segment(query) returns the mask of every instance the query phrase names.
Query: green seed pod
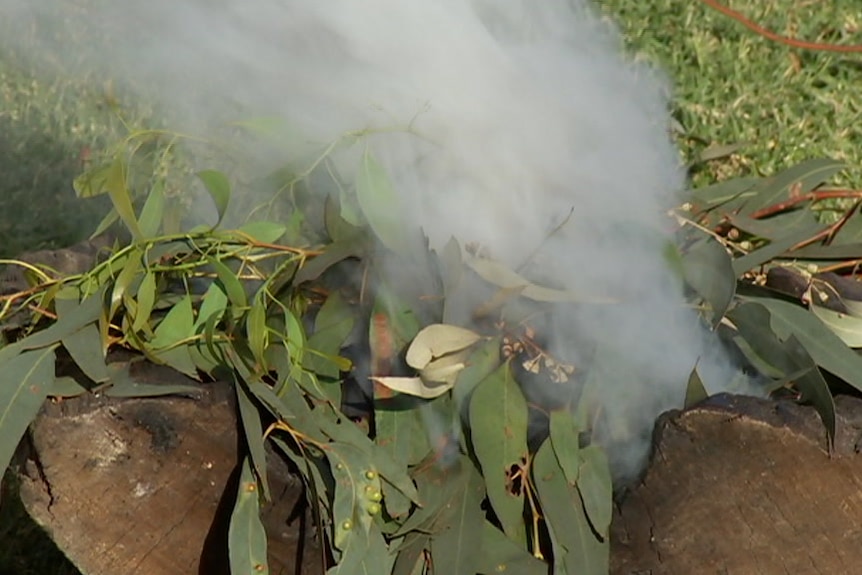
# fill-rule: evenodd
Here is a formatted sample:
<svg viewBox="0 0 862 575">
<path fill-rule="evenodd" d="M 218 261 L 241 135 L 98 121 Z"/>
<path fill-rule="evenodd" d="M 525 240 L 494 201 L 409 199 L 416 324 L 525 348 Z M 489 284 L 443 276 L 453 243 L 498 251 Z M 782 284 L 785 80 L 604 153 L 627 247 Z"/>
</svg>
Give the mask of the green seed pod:
<svg viewBox="0 0 862 575">
<path fill-rule="evenodd" d="M 365 478 L 369 480 L 373 480 L 377 478 L 377 476 L 376 472 L 372 470 L 369 470 L 365 472 Z"/>
<path fill-rule="evenodd" d="M 346 520 L 342 522 L 341 527 L 343 530 L 347 531 L 351 529 L 352 529 L 352 523 L 350 520 Z"/>
<path fill-rule="evenodd" d="M 367 512 L 371 515 L 376 515 L 380 513 L 381 509 L 381 508 L 380 504 L 376 503 L 370 503 L 367 507 Z"/>
</svg>

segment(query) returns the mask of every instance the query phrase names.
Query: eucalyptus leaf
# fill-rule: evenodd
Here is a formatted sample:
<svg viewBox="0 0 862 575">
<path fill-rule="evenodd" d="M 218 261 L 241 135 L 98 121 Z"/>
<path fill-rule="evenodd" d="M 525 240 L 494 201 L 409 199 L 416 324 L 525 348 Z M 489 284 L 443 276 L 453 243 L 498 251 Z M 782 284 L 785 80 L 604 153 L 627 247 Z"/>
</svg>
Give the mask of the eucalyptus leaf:
<svg viewBox="0 0 862 575">
<path fill-rule="evenodd" d="M 137 304 L 137 308 L 132 325 L 132 330 L 138 332 L 148 323 L 156 301 L 156 274 L 151 271 L 147 271 L 144 275 L 138 287 L 136 296 Z"/>
<path fill-rule="evenodd" d="M 383 167 L 375 159 L 370 152 L 366 151 L 362 158 L 356 181 L 356 197 L 363 214 L 374 232 L 383 245 L 392 251 L 398 253 L 403 252 L 408 243 L 407 232 L 400 211 L 400 199 Z"/>
<path fill-rule="evenodd" d="M 20 441 L 50 392 L 55 378 L 54 372 L 56 358 L 54 345 L 46 348 L 23 352 L 0 363 L 4 380 L 0 388 L 0 470 L 7 468 Z"/>
<path fill-rule="evenodd" d="M 573 414 L 567 409 L 557 409 L 550 412 L 549 437 L 554 453 L 560 467 L 563 471 L 568 482 L 573 485 L 577 483 L 580 471 L 581 461 L 579 442 L 579 430 Z"/>
<path fill-rule="evenodd" d="M 484 512 L 481 507 L 484 491 L 481 478 L 476 472 L 468 468 L 467 475 L 456 495 L 446 507 L 446 513 L 440 516 L 435 524 L 436 534 L 431 541 L 431 554 L 435 572 L 446 573 L 475 573 L 479 570 L 483 540 Z"/>
<path fill-rule="evenodd" d="M 487 258 L 469 257 L 465 259 L 465 263 L 484 280 L 496 286 L 507 290 L 520 289 L 523 297 L 540 302 L 564 302 L 602 304 L 615 303 L 614 299 L 594 294 L 581 294 L 570 291 L 550 288 L 533 283 L 509 268 L 500 262 Z"/>
<path fill-rule="evenodd" d="M 548 565 L 536 558 L 524 548 L 516 544 L 492 524 L 486 520 L 483 525 L 482 532 L 482 540 L 479 553 L 478 572 L 487 574 L 508 573 L 522 575 L 548 575 Z"/>
<path fill-rule="evenodd" d="M 712 312 L 712 326 L 717 325 L 727 310 L 733 298 L 736 287 L 736 276 L 731 259 L 725 248 L 713 236 L 704 236 L 683 255 L 683 275 L 686 282 L 703 300 L 709 304 Z"/>
<path fill-rule="evenodd" d="M 687 385 L 684 404 L 685 408 L 689 408 L 707 399 L 709 395 L 695 365 L 690 373 Z"/>
<path fill-rule="evenodd" d="M 227 177 L 224 173 L 214 170 L 204 170 L 197 173 L 198 178 L 201 180 L 214 203 L 218 214 L 218 219 L 213 228 L 218 227 L 222 221 L 230 201 L 231 193 L 231 188 L 230 183 Z"/>
<path fill-rule="evenodd" d="M 607 542 L 612 515 L 612 478 L 609 463 L 605 452 L 598 445 L 588 445 L 579 451 L 581 462 L 576 485 L 588 519 L 594 531 Z"/>
<path fill-rule="evenodd" d="M 260 413 L 246 386 L 264 385 L 260 383 L 235 381 L 234 388 L 236 392 L 238 409 L 246 445 L 248 446 L 249 456 L 257 481 L 263 491 L 263 497 L 270 501 L 271 497 L 267 476 L 266 452 L 264 446 L 264 436 Z"/>
<path fill-rule="evenodd" d="M 432 324 L 422 329 L 415 337 L 407 350 L 406 361 L 411 367 L 421 370 L 427 368 L 432 361 L 445 355 L 464 350 L 480 340 L 481 336 L 470 330 L 453 325 L 439 324 Z"/>
<path fill-rule="evenodd" d="M 757 302 L 770 311 L 770 324 L 772 329 L 779 338 L 786 341 L 792 334 L 807 351 L 817 365 L 841 378 L 856 389 L 862 390 L 862 358 L 851 349 L 810 311 L 791 303 L 771 298 L 746 296 L 745 300 Z"/>
<path fill-rule="evenodd" d="M 848 346 L 852 348 L 862 348 L 862 317 L 837 312 L 822 306 L 817 305 L 812 302 L 809 309 L 816 316 L 834 333 Z"/>
<path fill-rule="evenodd" d="M 579 573 L 604 574 L 609 572 L 609 542 L 600 540 L 593 532 L 576 488 L 569 484 L 554 455 L 550 442 L 545 441 L 538 450 L 532 461 L 532 477 L 553 547 L 556 572 L 570 574 Z"/>
<path fill-rule="evenodd" d="M 157 236 L 163 220 L 165 206 L 164 181 L 159 179 L 151 188 L 140 214 L 139 222 L 142 238 L 151 238 Z"/>
<path fill-rule="evenodd" d="M 161 382 L 154 383 L 143 381 L 133 375 L 131 369 L 134 362 L 126 361 L 114 361 L 106 365 L 111 385 L 102 392 L 108 397 L 125 398 L 157 397 L 171 395 L 177 395 L 195 397 L 200 396 L 201 392 L 200 386 L 193 383 L 185 384 Z"/>
<path fill-rule="evenodd" d="M 273 244 L 284 235 L 287 230 L 286 226 L 275 222 L 263 221 L 258 221 L 245 224 L 237 230 L 241 234 L 248 237 L 257 242 L 265 244 Z"/>
<path fill-rule="evenodd" d="M 755 186 L 756 195 L 746 204 L 742 214 L 747 215 L 765 207 L 773 205 L 789 198 L 791 192 L 797 194 L 806 194 L 817 187 L 847 167 L 845 163 L 829 159 L 817 158 L 805 161 L 788 169 L 782 171 L 769 178 L 765 178 Z"/>
<path fill-rule="evenodd" d="M 809 239 L 818 233 L 824 227 L 820 224 L 815 224 L 812 226 L 807 226 L 802 229 L 793 232 L 743 256 L 734 259 L 732 264 L 734 273 L 736 277 L 740 277 L 746 272 L 764 264 L 780 256 L 795 246 L 804 241 Z"/>
<path fill-rule="evenodd" d="M 135 238 L 143 238 L 142 233 L 135 215 L 131 194 L 127 184 L 126 164 L 118 153 L 112 162 L 110 167 L 105 175 L 104 188 L 107 192 L 116 211 L 120 218 Z"/>
<path fill-rule="evenodd" d="M 522 518 L 524 507 L 524 492 L 514 487 L 519 483 L 514 476 L 526 463 L 528 455 L 527 443 L 528 415 L 527 403 L 511 372 L 510 366 L 507 362 L 483 380 L 474 391 L 470 403 L 470 435 L 475 454 L 481 466 L 491 504 L 507 536 L 517 542 L 526 543 L 525 527 Z"/>
<path fill-rule="evenodd" d="M 268 573 L 267 540 L 264 526 L 260 518 L 261 506 L 258 490 L 258 482 L 252 469 L 249 458 L 245 458 L 242 464 L 236 500 L 231 516 L 228 534 L 228 543 L 230 567 L 232 573 Z"/>
<path fill-rule="evenodd" d="M 802 401 L 808 402 L 814 407 L 821 419 L 826 429 L 829 442 L 830 450 L 834 445 L 836 430 L 836 419 L 835 406 L 832 395 L 828 385 L 820 371 L 806 349 L 800 343 L 794 335 L 787 339 L 788 346 L 797 360 L 797 364 L 801 372 L 795 379 L 795 383 L 801 394 Z"/>
</svg>

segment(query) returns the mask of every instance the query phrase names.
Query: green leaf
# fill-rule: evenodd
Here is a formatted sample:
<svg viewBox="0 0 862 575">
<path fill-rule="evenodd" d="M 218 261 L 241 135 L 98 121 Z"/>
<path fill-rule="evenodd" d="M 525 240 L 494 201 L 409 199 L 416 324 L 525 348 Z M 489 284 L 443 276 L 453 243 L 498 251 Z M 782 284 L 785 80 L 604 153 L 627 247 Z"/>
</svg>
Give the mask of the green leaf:
<svg viewBox="0 0 862 575">
<path fill-rule="evenodd" d="M 284 225 L 278 223 L 266 221 L 258 221 L 245 224 L 237 230 L 241 234 L 250 238 L 256 242 L 266 244 L 273 244 L 284 235 L 287 229 Z"/>
<path fill-rule="evenodd" d="M 862 317 L 838 312 L 832 310 L 815 304 L 816 298 L 813 298 L 812 303 L 809 308 L 813 314 L 817 317 L 848 346 L 852 348 L 862 348 Z"/>
<path fill-rule="evenodd" d="M 776 204 L 789 198 L 791 192 L 798 194 L 804 194 L 809 192 L 825 182 L 834 175 L 846 168 L 844 163 L 829 159 L 818 158 L 809 160 L 782 171 L 771 177 L 761 180 L 755 188 L 757 195 L 746 204 L 742 214 L 747 216 L 760 209 Z"/>
<path fill-rule="evenodd" d="M 324 216 L 325 228 L 330 239 L 334 242 L 354 237 L 359 233 L 361 229 L 353 225 L 341 216 L 341 207 L 338 201 L 332 196 L 327 196 L 324 206 Z"/>
<path fill-rule="evenodd" d="M 119 154 L 114 159 L 106 175 L 104 186 L 112 202 L 113 206 L 120 218 L 132 234 L 134 238 L 139 239 L 143 237 L 142 233 L 135 215 L 133 204 L 130 192 L 127 186 L 126 177 L 126 165 Z"/>
<path fill-rule="evenodd" d="M 414 485 L 401 462 L 394 461 L 388 454 L 373 443 L 360 429 L 355 423 L 341 419 L 332 419 L 328 417 L 318 417 L 317 421 L 322 431 L 333 440 L 339 442 L 353 446 L 365 454 L 365 461 L 379 474 L 413 502 L 418 502 L 418 494 Z M 322 410 L 327 411 L 327 407 L 319 407 L 313 411 L 318 414 Z"/>
<path fill-rule="evenodd" d="M 263 496 L 266 500 L 270 500 L 270 493 L 267 476 L 266 454 L 264 446 L 264 437 L 260 412 L 246 389 L 246 385 L 250 386 L 265 385 L 261 383 L 245 382 L 234 381 L 236 391 L 240 418 L 251 462 L 256 476 L 263 491 Z"/>
<path fill-rule="evenodd" d="M 393 252 L 402 253 L 409 244 L 402 213 L 400 199 L 397 193 L 383 168 L 367 150 L 362 159 L 356 182 L 356 198 L 361 209 L 372 230 L 384 246 Z"/>
<path fill-rule="evenodd" d="M 200 395 L 201 391 L 200 386 L 194 384 L 152 383 L 140 380 L 133 376 L 131 369 L 134 361 L 111 362 L 107 366 L 111 386 L 103 392 L 106 396 L 117 398 L 159 397 L 169 395 L 175 395 L 195 397 Z"/>
<path fill-rule="evenodd" d="M 164 181 L 160 179 L 152 187 L 149 193 L 146 201 L 141 211 L 139 222 L 141 233 L 143 238 L 151 238 L 158 235 L 163 220 L 165 204 Z"/>
<path fill-rule="evenodd" d="M 170 347 L 195 335 L 194 328 L 194 315 L 190 296 L 185 295 L 172 307 L 154 330 L 154 337 L 150 344 L 155 349 Z"/>
<path fill-rule="evenodd" d="M 270 573 L 267 556 L 267 540 L 264 526 L 260 518 L 261 506 L 258 489 L 258 483 L 247 456 L 242 465 L 236 501 L 231 517 L 228 535 L 229 557 L 231 573 L 242 574 L 260 574 L 265 575 Z"/>
<path fill-rule="evenodd" d="M 365 254 L 368 249 L 367 240 L 362 236 L 355 236 L 335 242 L 327 246 L 323 252 L 304 264 L 297 273 L 294 282 L 297 286 L 303 283 L 317 279 L 332 266 L 346 259 L 360 257 Z"/>
<path fill-rule="evenodd" d="M 734 273 L 736 277 L 740 277 L 746 272 L 762 265 L 776 258 L 801 242 L 812 237 L 824 227 L 820 224 L 815 224 L 796 231 L 786 236 L 771 242 L 766 246 L 751 252 L 744 256 L 734 259 L 732 264 Z"/>
<path fill-rule="evenodd" d="M 836 430 L 836 418 L 834 401 L 828 385 L 820 371 L 816 366 L 813 359 L 808 352 L 798 341 L 794 335 L 785 342 L 796 360 L 797 365 L 801 372 L 795 379 L 795 383 L 801 394 L 801 400 L 814 406 L 826 429 L 829 441 L 830 449 L 834 446 L 834 442 Z"/>
<path fill-rule="evenodd" d="M 200 328 L 213 318 L 217 321 L 221 319 L 227 307 L 228 299 L 223 284 L 219 282 L 212 282 L 203 296 L 194 327 L 196 333 Z"/>
<path fill-rule="evenodd" d="M 375 410 L 375 426 L 376 430 L 375 441 L 379 447 L 389 454 L 394 461 L 410 466 L 417 464 L 430 452 L 431 447 L 421 414 L 419 401 L 408 398 L 398 398 L 398 405 L 392 405 L 390 409 L 385 409 L 379 405 Z"/>
<path fill-rule="evenodd" d="M 383 493 L 379 475 L 373 465 L 369 465 L 365 452 L 352 445 L 336 442 L 326 446 L 325 453 L 330 462 L 332 475 L 335 482 L 335 493 L 332 505 L 333 521 L 333 545 L 343 553 L 347 553 L 357 533 L 367 534 L 374 519 L 382 510 L 381 502 Z"/>
<path fill-rule="evenodd" d="M 264 352 L 267 346 L 268 338 L 268 329 L 266 323 L 266 307 L 262 295 L 254 298 L 246 320 L 246 335 L 248 339 L 248 345 L 256 361 L 262 366 L 265 364 Z"/>
<path fill-rule="evenodd" d="M 581 462 L 579 442 L 579 431 L 573 414 L 567 409 L 557 409 L 550 412 L 550 439 L 553 450 L 559 464 L 565 475 L 567 481 L 572 485 L 577 484 Z"/>
<path fill-rule="evenodd" d="M 528 411 L 526 400 L 511 373 L 510 366 L 507 362 L 481 382 L 473 393 L 470 402 L 470 437 L 486 483 L 490 502 L 507 536 L 518 542 L 526 542 L 526 533 L 522 516 L 524 508 L 524 494 L 522 489 L 516 489 L 515 484 L 522 483 L 513 478 L 516 472 L 526 466 L 528 453 L 527 446 Z"/>
<path fill-rule="evenodd" d="M 242 284 L 233 272 L 222 262 L 214 258 L 207 258 L 208 263 L 215 271 L 222 288 L 232 305 L 236 308 L 234 313 L 242 313 L 248 306 L 247 296 Z"/>
<path fill-rule="evenodd" d="M 35 349 L 54 344 L 75 333 L 83 327 L 98 320 L 102 311 L 106 287 L 102 286 L 97 292 L 88 296 L 78 305 L 68 310 L 59 319 L 46 329 L 37 332 L 15 343 L 22 349 Z M 57 302 L 61 299 L 58 295 Z"/>
<path fill-rule="evenodd" d="M 612 515 L 612 478 L 607 457 L 604 451 L 598 445 L 589 445 L 580 450 L 581 462 L 577 484 L 577 488 L 587 516 L 594 531 L 607 541 Z"/>
<path fill-rule="evenodd" d="M 98 327 L 94 324 L 88 324 L 75 333 L 61 339 L 63 346 L 72 358 L 75 363 L 87 377 L 96 383 L 102 383 L 108 381 L 110 377 L 106 366 L 101 337 Z"/>
<path fill-rule="evenodd" d="M 130 290 L 138 277 L 142 267 L 142 262 L 141 253 L 139 249 L 134 249 L 129 253 L 129 257 L 125 259 L 121 270 L 113 284 L 108 315 L 112 318 L 118 309 L 123 297 L 127 290 Z"/>
<path fill-rule="evenodd" d="M 753 297 L 745 297 L 746 300 L 760 303 L 771 313 L 770 325 L 775 334 L 782 340 L 787 340 L 792 334 L 812 357 L 816 364 L 841 378 L 856 389 L 862 390 L 862 359 L 814 315 L 806 309 L 785 301 L 771 298 Z"/>
<path fill-rule="evenodd" d="M 500 350 L 501 340 L 499 336 L 488 340 L 477 346 L 466 361 L 467 366 L 458 374 L 453 391 L 453 399 L 460 410 L 468 406 L 467 402 L 477 385 L 487 378 L 490 374 L 500 367 Z"/>
<path fill-rule="evenodd" d="M 532 471 L 533 480 L 552 543 L 557 572 L 571 574 L 581 573 L 588 574 L 605 574 L 609 572 L 609 545 L 607 539 L 601 542 L 592 531 L 579 495 L 576 488 L 568 483 L 554 455 L 550 442 L 545 441 L 533 458 Z"/>
<path fill-rule="evenodd" d="M 754 195 L 752 188 L 760 181 L 756 178 L 744 177 L 729 179 L 716 184 L 701 187 L 691 191 L 692 199 L 699 204 L 697 207 L 702 210 L 714 208 L 741 197 L 749 197 Z"/>
<path fill-rule="evenodd" d="M 49 397 L 70 398 L 85 394 L 88 390 L 80 384 L 73 378 L 68 376 L 67 376 L 62 376 L 56 378 L 51 385 L 47 394 Z"/>
<path fill-rule="evenodd" d="M 144 328 L 149 321 L 156 299 L 156 273 L 149 271 L 145 273 L 137 291 L 137 308 L 135 316 L 132 323 L 132 330 L 137 332 Z"/>
<path fill-rule="evenodd" d="M 691 372 L 688 380 L 684 404 L 685 408 L 689 408 L 701 402 L 709 397 L 709 395 L 695 365 Z"/>
<path fill-rule="evenodd" d="M 683 275 L 686 282 L 712 309 L 712 325 L 716 326 L 724 315 L 734 296 L 736 285 L 736 277 L 731 259 L 725 248 L 711 236 L 705 236 L 691 247 L 683 256 Z"/>
<path fill-rule="evenodd" d="M 36 416 L 52 387 L 55 377 L 55 345 L 44 349 L 23 352 L 1 363 L 0 368 L 3 374 L 3 381 L 0 387 L 0 469 L 7 469 L 20 440 Z"/>
<path fill-rule="evenodd" d="M 481 507 L 484 491 L 481 477 L 473 470 L 465 466 L 466 476 L 455 496 L 448 504 L 443 515 L 435 524 L 436 536 L 431 539 L 431 552 L 435 572 L 455 574 L 473 574 L 479 570 L 483 539 L 484 512 Z"/>
<path fill-rule="evenodd" d="M 218 219 L 212 229 L 216 228 L 221 224 L 230 201 L 231 193 L 231 188 L 229 180 L 224 173 L 213 170 L 204 170 L 197 173 L 198 178 L 202 181 L 206 189 L 213 201 L 217 210 L 218 215 Z"/>
<path fill-rule="evenodd" d="M 488 521 L 484 521 L 482 532 L 482 540 L 480 549 L 477 572 L 491 574 L 548 575 L 548 565 L 537 559 L 524 548 L 516 544 L 508 538 L 498 529 Z"/>
</svg>

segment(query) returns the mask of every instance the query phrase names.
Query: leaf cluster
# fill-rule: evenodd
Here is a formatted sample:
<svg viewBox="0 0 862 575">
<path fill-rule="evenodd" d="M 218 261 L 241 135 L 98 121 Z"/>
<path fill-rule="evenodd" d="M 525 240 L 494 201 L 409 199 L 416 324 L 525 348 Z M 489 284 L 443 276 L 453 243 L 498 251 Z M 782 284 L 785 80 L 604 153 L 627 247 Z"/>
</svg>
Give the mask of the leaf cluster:
<svg viewBox="0 0 862 575">
<path fill-rule="evenodd" d="M 397 217 L 398 194 L 370 150 L 354 155 L 352 184 L 339 178 L 331 144 L 308 166 L 283 168 L 267 213 L 289 213 L 286 220 L 253 220 L 237 227 L 224 225 L 236 181 L 218 170 L 178 171 L 205 191 L 216 211 L 216 222 L 181 232 L 174 170 L 153 170 L 153 162 L 141 164 L 142 141 L 133 137 L 75 182 L 81 196 L 108 195 L 113 208 L 98 232 L 122 223 L 129 241 L 117 242 L 86 272 L 70 275 L 18 261 L 32 284 L 4 296 L 0 321 L 27 317 L 10 325 L 0 358 L 7 380 L 0 388 L 0 464 L 6 467 L 19 440 L 45 400 L 94 392 L 125 397 L 189 392 L 201 381 L 232 380 L 246 447 L 229 535 L 231 568 L 234 573 L 267 572 L 266 536 L 259 512 L 272 496 L 267 482 L 267 458 L 273 451 L 290 460 L 301 477 L 325 545 L 328 573 L 548 573 L 603 573 L 608 571 L 612 478 L 607 454 L 593 436 L 602 417 L 601 377 L 549 351 L 543 331 L 559 306 L 615 305 L 613 301 L 540 284 L 488 256 L 480 246 L 462 246 L 454 239 L 438 251 Z M 853 248 L 855 206 L 834 223 L 821 223 L 808 208 L 820 202 L 816 190 L 840 165 L 817 160 L 765 180 L 740 180 L 694 191 L 690 209 L 679 211 L 679 243 L 668 248 L 669 269 L 676 269 L 706 321 L 757 378 L 816 404 L 832 438 L 835 418 L 827 379 L 833 376 L 859 388 L 859 360 L 852 348 L 856 308 L 844 285 L 812 277 L 796 299 L 762 279 L 769 271 L 839 260 L 844 267 Z M 128 362 L 111 361 L 111 349 L 132 350 L 137 358 L 169 366 L 190 378 L 188 386 L 153 386 L 134 381 Z M 303 203 L 300 187 L 322 173 L 332 185 L 312 208 Z M 59 352 L 70 357 L 81 373 L 75 379 L 55 369 Z M 695 368 L 687 388 L 690 402 L 706 396 Z M 174 139 L 147 151 L 167 162 Z M 340 143 L 356 146 L 364 134 L 352 134 Z M 829 298 L 841 300 L 841 310 L 821 304 Z M 165 135 L 142 134 L 147 146 Z"/>
</svg>

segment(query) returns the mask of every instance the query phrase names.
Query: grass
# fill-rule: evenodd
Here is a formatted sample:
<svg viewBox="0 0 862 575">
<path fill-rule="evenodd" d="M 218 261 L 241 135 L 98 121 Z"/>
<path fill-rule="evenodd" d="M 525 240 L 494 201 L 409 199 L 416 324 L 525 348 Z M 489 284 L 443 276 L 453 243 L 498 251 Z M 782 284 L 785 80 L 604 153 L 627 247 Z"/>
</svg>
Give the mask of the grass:
<svg viewBox="0 0 862 575">
<path fill-rule="evenodd" d="M 684 131 L 678 136 L 683 155 L 692 163 L 711 145 L 745 144 L 738 152 L 726 158 L 699 165 L 693 173 L 695 185 L 748 173 L 769 174 L 807 158 L 826 156 L 844 160 L 851 166 L 841 184 L 862 188 L 860 114 L 862 110 L 862 56 L 799 51 L 770 42 L 694 0 L 598 0 L 604 13 L 618 21 L 628 48 L 639 57 L 656 62 L 664 68 L 675 85 L 674 115 Z M 106 210 L 104 199 L 77 201 L 71 186 L 71 179 L 80 172 L 87 149 L 98 150 L 125 133 L 110 103 L 102 78 L 40 77 L 25 66 L 18 54 L 0 49 L 0 258 L 33 249 L 66 245 L 85 237 Z M 802 0 L 731 0 L 729 4 L 774 31 L 810 40 L 839 43 L 862 43 L 857 0 L 836 0 L 827 3 Z M 0 509 L 0 574 L 75 573 L 60 561 L 39 529 L 25 519 L 21 506 L 6 496 Z"/>
<path fill-rule="evenodd" d="M 743 149 L 726 160 L 712 163 L 695 174 L 695 185 L 747 173 L 770 174 L 811 157 L 830 157 L 847 162 L 850 167 L 841 184 L 858 188 L 862 183 L 862 173 L 859 168 L 862 155 L 862 96 L 858 87 L 862 84 L 862 54 L 845 55 L 793 49 L 762 38 L 735 21 L 711 9 L 699 1 L 667 0 L 599 0 L 603 12 L 617 21 L 630 51 L 662 66 L 674 82 L 675 115 L 685 132 L 679 141 L 690 162 L 709 145 L 745 144 Z M 754 21 L 780 34 L 823 43 L 862 44 L 862 14 L 855 0 L 824 2 L 792 0 L 721 0 Z"/>
</svg>

